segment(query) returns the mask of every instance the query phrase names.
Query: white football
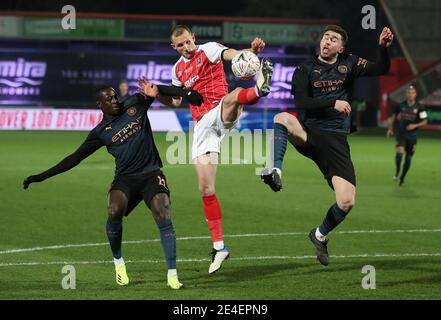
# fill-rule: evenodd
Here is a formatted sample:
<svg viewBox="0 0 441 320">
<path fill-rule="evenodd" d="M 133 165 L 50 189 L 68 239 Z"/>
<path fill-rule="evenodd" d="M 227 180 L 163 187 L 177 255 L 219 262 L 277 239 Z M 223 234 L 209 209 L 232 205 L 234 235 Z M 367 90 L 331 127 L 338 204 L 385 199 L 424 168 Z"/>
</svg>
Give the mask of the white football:
<svg viewBox="0 0 441 320">
<path fill-rule="evenodd" d="M 234 75 L 238 78 L 245 80 L 249 80 L 258 72 L 260 67 L 260 63 L 259 59 L 255 54 L 250 51 L 240 51 L 232 60 L 232 71 Z"/>
</svg>

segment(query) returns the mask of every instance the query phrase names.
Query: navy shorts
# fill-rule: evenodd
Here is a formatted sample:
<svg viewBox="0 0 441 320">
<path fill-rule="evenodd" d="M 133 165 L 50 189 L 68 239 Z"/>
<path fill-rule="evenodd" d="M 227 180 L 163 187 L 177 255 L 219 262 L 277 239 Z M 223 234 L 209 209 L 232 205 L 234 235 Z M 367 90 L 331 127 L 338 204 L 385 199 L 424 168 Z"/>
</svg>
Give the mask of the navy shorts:
<svg viewBox="0 0 441 320">
<path fill-rule="evenodd" d="M 347 140 L 347 136 L 344 134 L 313 130 L 305 126 L 304 127 L 307 133 L 307 141 L 304 145 L 295 147 L 299 153 L 314 161 L 324 176 L 331 188 L 333 189 L 332 180 L 332 176 L 337 176 L 346 180 L 355 186 L 356 186 L 356 179 L 354 167 L 350 155 L 350 148 Z"/>
<path fill-rule="evenodd" d="M 157 170 L 157 171 L 136 175 L 117 176 L 112 183 L 109 191 L 116 190 L 122 191 L 126 196 L 128 200 L 128 206 L 125 215 L 126 216 L 143 200 L 149 208 L 151 208 L 150 203 L 154 196 L 159 193 L 166 193 L 170 198 L 170 193 L 165 176 L 161 170 Z"/>
</svg>

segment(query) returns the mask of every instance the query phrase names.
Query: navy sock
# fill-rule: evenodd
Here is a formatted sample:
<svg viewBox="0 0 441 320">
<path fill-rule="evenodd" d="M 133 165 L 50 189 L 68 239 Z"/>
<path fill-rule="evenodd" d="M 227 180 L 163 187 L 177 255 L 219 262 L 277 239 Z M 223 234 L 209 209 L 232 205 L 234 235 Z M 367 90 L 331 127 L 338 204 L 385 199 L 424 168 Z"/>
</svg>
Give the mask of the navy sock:
<svg viewBox="0 0 441 320">
<path fill-rule="evenodd" d="M 404 164 L 403 166 L 403 170 L 400 179 L 402 181 L 404 181 L 404 179 L 407 173 L 410 168 L 412 157 L 413 156 L 406 155 Z"/>
<path fill-rule="evenodd" d="M 345 218 L 347 214 L 348 213 L 344 211 L 338 207 L 337 203 L 334 203 L 329 209 L 325 218 L 322 223 L 319 227 L 319 230 L 321 234 L 326 235 L 342 222 Z"/>
<path fill-rule="evenodd" d="M 160 232 L 160 238 L 162 246 L 166 260 L 168 269 L 176 269 L 176 236 L 173 225 L 170 219 L 165 219 L 157 224 Z"/>
<path fill-rule="evenodd" d="M 122 221 L 114 221 L 108 220 L 106 226 L 106 230 L 109 242 L 114 258 L 117 259 L 121 258 L 121 254 L 122 232 Z"/>
<path fill-rule="evenodd" d="M 281 170 L 282 168 L 282 164 L 286 149 L 288 138 L 288 133 L 287 128 L 283 125 L 279 123 L 275 123 L 274 126 L 274 167 L 277 168 Z"/>
<path fill-rule="evenodd" d="M 395 177 L 398 177 L 400 172 L 402 159 L 403 155 L 404 154 L 400 153 L 397 152 L 395 157 L 396 171 Z"/>
</svg>

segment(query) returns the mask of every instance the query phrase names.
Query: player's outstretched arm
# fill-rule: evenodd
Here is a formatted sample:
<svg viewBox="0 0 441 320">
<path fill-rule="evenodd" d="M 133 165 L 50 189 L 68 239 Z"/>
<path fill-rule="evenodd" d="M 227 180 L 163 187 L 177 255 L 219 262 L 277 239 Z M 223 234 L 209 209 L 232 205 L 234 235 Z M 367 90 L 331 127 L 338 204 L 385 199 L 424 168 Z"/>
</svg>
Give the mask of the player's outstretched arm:
<svg viewBox="0 0 441 320">
<path fill-rule="evenodd" d="M 30 176 L 26 178 L 23 182 L 23 188 L 27 189 L 31 183 L 41 182 L 55 175 L 62 173 L 71 169 L 77 165 L 83 160 L 101 147 L 101 142 L 94 137 L 92 131 L 89 135 L 85 142 L 73 153 L 65 158 L 56 165 L 45 171 L 39 174 Z"/>
<path fill-rule="evenodd" d="M 390 68 L 390 58 L 388 50 L 392 43 L 394 35 L 390 29 L 386 27 L 384 27 L 379 37 L 379 44 L 376 62 L 368 61 L 365 59 L 359 57 L 353 56 L 356 60 L 352 71 L 353 75 L 357 77 L 364 76 L 377 76 L 384 75 L 388 73 Z"/>
<path fill-rule="evenodd" d="M 173 86 L 160 85 L 156 85 L 152 83 L 148 82 L 147 78 L 143 78 L 138 81 L 139 87 L 139 91 L 142 95 L 154 98 L 166 105 L 173 107 L 179 107 L 183 98 L 187 99 L 190 104 L 200 106 L 203 101 L 203 97 L 197 91 Z"/>
<path fill-rule="evenodd" d="M 256 54 L 256 55 L 263 51 L 263 50 L 265 46 L 265 42 L 260 38 L 256 37 L 251 43 L 251 47 L 247 49 L 241 50 L 240 51 L 235 49 L 230 48 L 224 51 L 223 54 L 223 60 L 227 61 L 231 61 L 236 55 L 245 50 L 250 51 Z"/>
<path fill-rule="evenodd" d="M 158 85 L 159 95 L 160 99 L 162 95 L 162 97 L 170 97 L 174 98 L 178 97 L 185 98 L 189 103 L 193 105 L 199 106 L 201 105 L 203 101 L 203 97 L 200 95 L 198 91 L 194 90 L 190 90 L 183 88 L 172 86 Z"/>
</svg>

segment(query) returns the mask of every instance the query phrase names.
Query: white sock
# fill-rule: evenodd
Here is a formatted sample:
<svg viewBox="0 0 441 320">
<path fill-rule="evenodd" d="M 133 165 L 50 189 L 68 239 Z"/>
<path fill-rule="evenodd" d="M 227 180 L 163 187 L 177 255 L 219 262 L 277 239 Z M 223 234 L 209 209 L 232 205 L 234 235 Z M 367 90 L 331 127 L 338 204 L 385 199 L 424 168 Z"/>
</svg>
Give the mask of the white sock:
<svg viewBox="0 0 441 320">
<path fill-rule="evenodd" d="M 215 241 L 217 242 L 213 242 L 213 245 L 214 249 L 219 250 L 223 249 L 224 247 L 224 242 L 222 241 Z"/>
<path fill-rule="evenodd" d="M 282 175 L 282 171 L 278 168 L 273 168 L 273 170 L 277 170 L 275 171 L 279 174 L 280 178 Z"/>
<path fill-rule="evenodd" d="M 177 275 L 177 270 L 175 269 L 168 269 L 167 277 L 171 277 Z"/>
<path fill-rule="evenodd" d="M 122 257 L 118 259 L 115 259 L 114 257 L 114 262 L 115 266 L 119 266 L 124 264 L 124 261 Z"/>
<path fill-rule="evenodd" d="M 258 91 L 257 86 L 256 84 L 254 88 L 256 95 L 260 97 Z"/>
<path fill-rule="evenodd" d="M 326 236 L 322 234 L 321 233 L 319 230 L 319 228 L 316 228 L 315 235 L 315 236 L 318 240 L 322 242 L 326 240 Z"/>
</svg>

